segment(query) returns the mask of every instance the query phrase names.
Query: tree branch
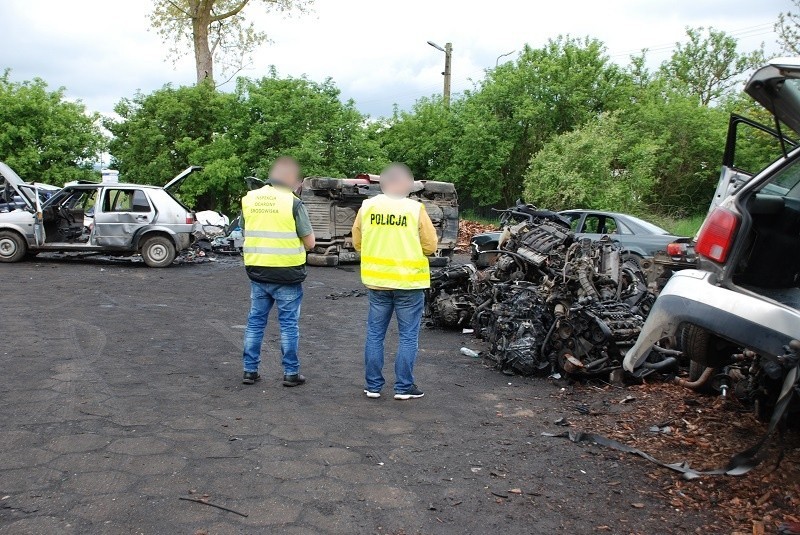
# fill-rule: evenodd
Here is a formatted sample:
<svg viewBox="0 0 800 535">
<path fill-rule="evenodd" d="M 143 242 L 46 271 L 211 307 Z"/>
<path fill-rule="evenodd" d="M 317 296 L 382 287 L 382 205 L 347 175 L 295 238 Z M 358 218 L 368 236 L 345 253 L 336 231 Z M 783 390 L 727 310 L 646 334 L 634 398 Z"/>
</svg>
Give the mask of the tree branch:
<svg viewBox="0 0 800 535">
<path fill-rule="evenodd" d="M 186 11 L 173 1 L 171 0 L 167 0 L 167 3 L 171 5 L 173 8 L 182 13 L 186 16 L 191 18 L 192 16 L 191 14 Z"/>
<path fill-rule="evenodd" d="M 249 0 L 241 0 L 236 6 L 227 12 L 217 15 L 212 15 L 210 20 L 213 22 L 217 22 L 229 18 L 238 14 L 249 2 Z"/>
</svg>

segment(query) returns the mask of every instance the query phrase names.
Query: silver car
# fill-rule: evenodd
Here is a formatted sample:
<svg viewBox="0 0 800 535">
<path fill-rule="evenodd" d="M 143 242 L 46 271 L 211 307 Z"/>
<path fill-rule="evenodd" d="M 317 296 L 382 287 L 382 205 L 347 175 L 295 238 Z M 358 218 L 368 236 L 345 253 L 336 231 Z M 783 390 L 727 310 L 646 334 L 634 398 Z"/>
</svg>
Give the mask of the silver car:
<svg viewBox="0 0 800 535">
<path fill-rule="evenodd" d="M 193 241 L 194 213 L 172 194 L 187 177 L 203 168 L 195 166 L 189 167 L 163 187 L 136 184 L 79 182 L 71 184 L 48 196 L 42 194 L 37 185 L 24 182 L 7 164 L 0 162 L 0 191 L 5 197 L 18 199 L 16 204 L 7 203 L 9 209 L 0 213 L 0 262 L 16 262 L 40 252 L 53 251 L 93 252 L 117 255 L 141 254 L 144 261 L 149 267 L 166 267 L 172 263 L 178 252 L 189 247 Z"/>
<path fill-rule="evenodd" d="M 782 132 L 782 124 L 800 134 L 800 58 L 780 58 L 756 71 L 746 85 L 745 91 L 774 115 L 776 120 L 774 129 L 735 115 L 731 119 L 721 177 L 710 211 L 697 237 L 695 250 L 699 257 L 698 269 L 678 271 L 668 282 L 655 303 L 635 346 L 626 354 L 624 368 L 632 372 L 646 359 L 653 344 L 665 337 L 675 337 L 691 360 L 691 379 L 698 388 L 704 383 L 722 392 L 734 389 L 738 399 L 750 398 L 763 417 L 776 401 L 784 377 L 791 378 L 796 372 L 800 334 L 800 147 Z M 752 173 L 738 167 L 736 141 L 749 136 L 736 134 L 740 128 L 754 128 L 750 135 L 770 136 L 784 155 L 762 170 Z"/>
</svg>

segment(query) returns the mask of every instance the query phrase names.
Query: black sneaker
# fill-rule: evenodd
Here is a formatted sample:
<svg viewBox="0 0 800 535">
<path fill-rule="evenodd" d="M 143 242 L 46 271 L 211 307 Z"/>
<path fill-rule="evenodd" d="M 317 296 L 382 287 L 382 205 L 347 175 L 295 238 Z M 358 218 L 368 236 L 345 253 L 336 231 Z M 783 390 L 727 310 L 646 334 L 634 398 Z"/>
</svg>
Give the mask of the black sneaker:
<svg viewBox="0 0 800 535">
<path fill-rule="evenodd" d="M 306 378 L 300 374 L 294 374 L 292 375 L 284 375 L 283 380 L 283 386 L 288 387 L 293 387 L 297 386 L 302 385 L 306 382 Z"/>
<path fill-rule="evenodd" d="M 395 393 L 394 398 L 396 400 L 404 400 L 415 399 L 423 397 L 424 393 L 419 389 L 418 389 L 416 385 L 412 385 L 410 389 L 405 392 L 401 393 Z"/>
<path fill-rule="evenodd" d="M 243 375 L 242 383 L 246 385 L 251 385 L 256 382 L 261 380 L 261 376 L 256 372 L 244 372 Z"/>
</svg>

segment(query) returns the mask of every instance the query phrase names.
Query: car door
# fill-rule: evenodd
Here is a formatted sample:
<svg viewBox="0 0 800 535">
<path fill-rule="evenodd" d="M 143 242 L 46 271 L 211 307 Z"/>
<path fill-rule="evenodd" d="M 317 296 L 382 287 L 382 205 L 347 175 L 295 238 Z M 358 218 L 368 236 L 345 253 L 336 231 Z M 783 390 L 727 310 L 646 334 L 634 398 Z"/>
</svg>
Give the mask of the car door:
<svg viewBox="0 0 800 535">
<path fill-rule="evenodd" d="M 586 213 L 576 231 L 582 237 L 587 237 L 597 241 L 603 235 L 613 235 L 618 234 L 618 226 L 614 218 L 605 214 L 595 213 Z"/>
<path fill-rule="evenodd" d="M 141 227 L 152 223 L 155 218 L 155 211 L 144 189 L 127 186 L 110 186 L 103 189 L 99 203 L 95 206 L 94 217 L 95 228 L 94 232 L 96 245 L 126 249 L 132 248 L 133 238 L 136 233 Z"/>
</svg>

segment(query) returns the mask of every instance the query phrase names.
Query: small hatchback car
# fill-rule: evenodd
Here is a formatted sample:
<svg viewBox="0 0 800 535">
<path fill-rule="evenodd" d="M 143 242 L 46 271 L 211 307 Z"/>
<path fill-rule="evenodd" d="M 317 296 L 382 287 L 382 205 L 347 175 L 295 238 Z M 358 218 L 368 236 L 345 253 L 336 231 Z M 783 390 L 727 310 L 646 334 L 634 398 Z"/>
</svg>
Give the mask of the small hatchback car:
<svg viewBox="0 0 800 535">
<path fill-rule="evenodd" d="M 163 187 L 136 184 L 80 182 L 69 185 L 47 197 L 38 190 L 39 186 L 26 183 L 7 165 L 0 161 L 0 187 L 6 196 L 12 196 L 22 200 L 22 204 L 0 213 L 0 262 L 15 262 L 40 252 L 50 251 L 93 252 L 117 255 L 132 255 L 140 252 L 144 261 L 149 267 L 166 267 L 172 263 L 178 252 L 189 247 L 193 241 L 194 213 L 172 194 L 187 177 L 203 168 L 195 166 L 189 167 Z"/>
</svg>

